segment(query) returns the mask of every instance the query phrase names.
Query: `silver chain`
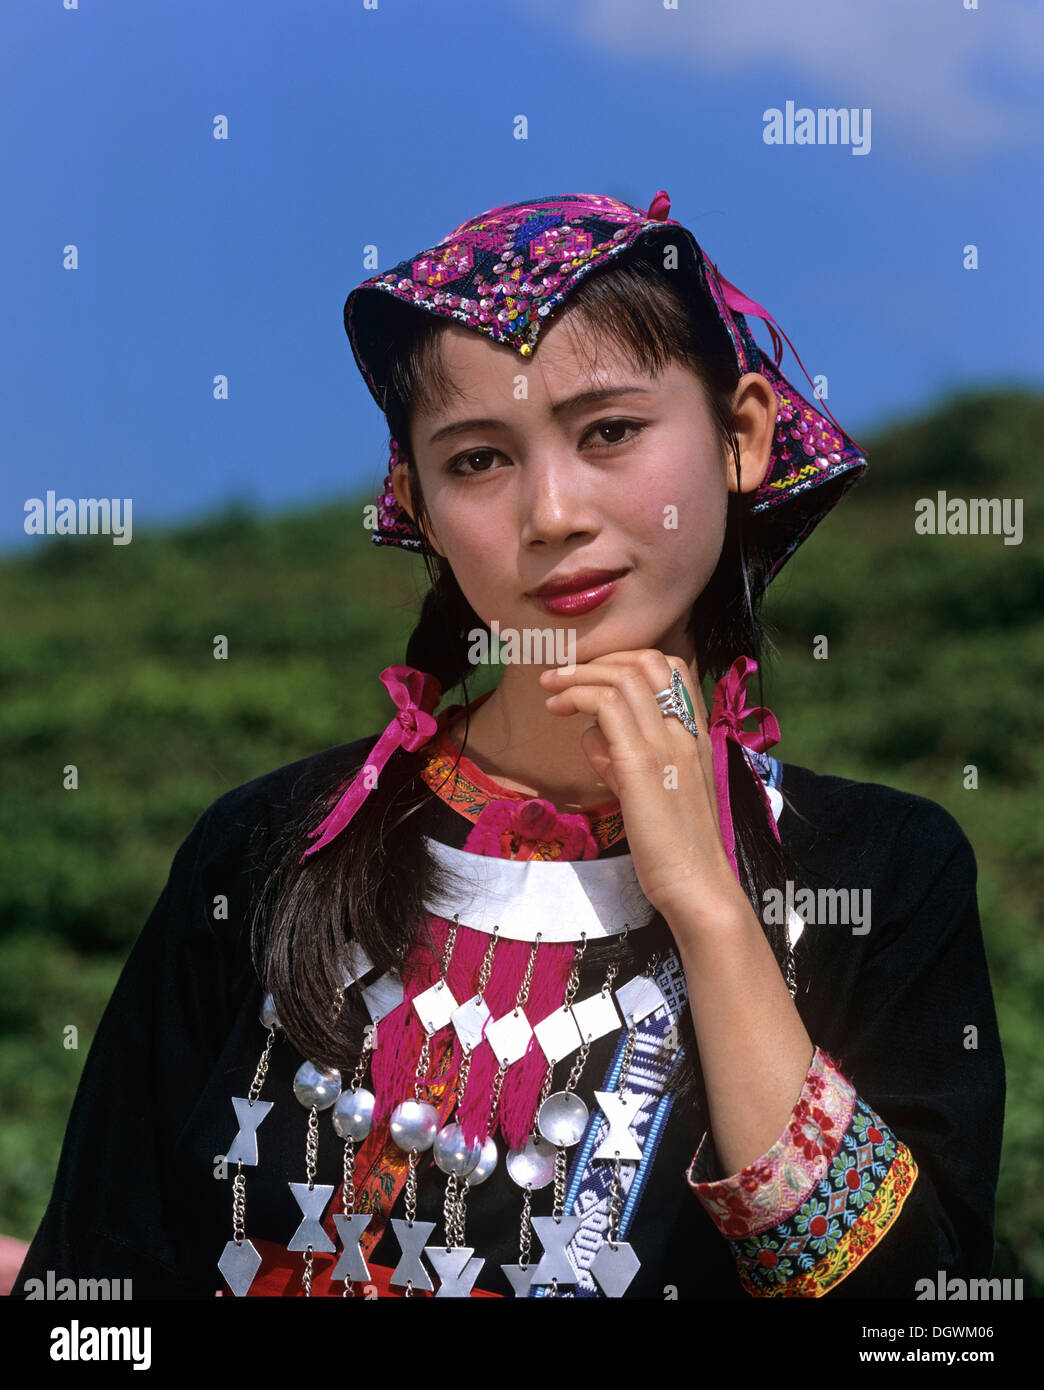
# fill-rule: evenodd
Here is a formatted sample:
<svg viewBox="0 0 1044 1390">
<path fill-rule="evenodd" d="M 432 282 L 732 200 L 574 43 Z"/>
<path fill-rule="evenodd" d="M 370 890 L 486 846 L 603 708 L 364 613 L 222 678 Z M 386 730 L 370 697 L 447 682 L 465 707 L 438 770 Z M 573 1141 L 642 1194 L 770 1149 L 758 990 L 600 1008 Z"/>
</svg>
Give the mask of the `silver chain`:
<svg viewBox="0 0 1044 1390">
<path fill-rule="evenodd" d="M 255 1075 L 248 1094 L 248 1100 L 251 1107 L 255 1103 L 259 1096 L 267 1075 L 270 1055 L 275 1039 L 275 1029 L 270 1029 L 264 1049 L 261 1055 Z"/>
<path fill-rule="evenodd" d="M 491 977 L 493 957 L 494 950 L 498 939 L 499 925 L 495 923 L 489 944 L 486 949 L 480 968 L 477 991 L 478 999 L 482 1001 Z"/>
<path fill-rule="evenodd" d="M 529 1267 L 532 1233 L 531 1223 L 532 1189 L 531 1184 L 526 1184 L 523 1201 L 520 1236 L 520 1266 L 524 1269 Z"/>
<path fill-rule="evenodd" d="M 607 1239 L 611 1249 L 616 1250 L 622 1204 L 621 1160 L 618 1154 L 615 1158 L 609 1196 L 609 1223 Z M 626 1082 L 636 1046 L 636 1028 L 634 1024 L 628 1029 L 617 1087 L 617 1093 L 621 1095 L 626 1091 Z"/>
<path fill-rule="evenodd" d="M 455 1233 L 456 1222 L 457 1182 L 457 1175 L 450 1173 L 447 1179 L 444 1196 L 443 1213 L 446 1234 L 447 1248 L 451 1250 L 456 1248 Z"/>
<path fill-rule="evenodd" d="M 466 1197 L 469 1190 L 469 1180 L 465 1176 L 460 1187 L 456 1205 L 453 1235 L 453 1248 L 460 1249 L 466 1247 L 465 1230 L 466 1208 Z"/>
<path fill-rule="evenodd" d="M 343 1211 L 345 1216 L 353 1214 L 356 1194 L 354 1184 L 355 1141 L 349 1138 L 345 1141 L 343 1160 Z"/>
<path fill-rule="evenodd" d="M 245 1175 L 243 1171 L 243 1163 L 241 1159 L 237 1162 L 236 1176 L 233 1181 L 233 1239 L 237 1246 L 241 1246 L 245 1236 Z M 248 1103 L 252 1107 L 258 1099 L 267 1075 L 271 1051 L 274 1044 L 276 1032 L 274 1027 L 268 1029 L 268 1036 L 248 1093 Z"/>
<path fill-rule="evenodd" d="M 459 927 L 458 914 L 454 914 L 454 920 L 449 930 L 444 948 L 440 977 L 444 982 L 447 976 L 451 959 L 456 936 Z"/>
<path fill-rule="evenodd" d="M 233 1215 L 234 1227 L 233 1238 L 237 1246 L 241 1246 L 245 1235 L 245 1176 L 242 1170 L 242 1160 L 238 1161 L 237 1172 L 233 1182 Z"/>
<path fill-rule="evenodd" d="M 494 1078 L 491 1094 L 491 1103 L 489 1115 L 488 1132 L 492 1134 L 494 1127 L 506 1068 L 501 1064 Z"/>
<path fill-rule="evenodd" d="M 527 963 L 524 975 L 516 998 L 515 1013 L 523 1008 L 528 1001 L 534 970 L 537 951 L 541 941 L 541 933 L 537 932 Z"/>
<path fill-rule="evenodd" d="M 318 1106 L 312 1105 L 309 1114 L 306 1147 L 306 1168 L 309 1190 L 314 1190 L 317 1164 L 319 1129 L 318 1124 Z M 313 1261 L 313 1248 L 310 1243 L 306 1248 L 304 1258 L 304 1269 L 302 1280 L 306 1298 L 311 1296 Z"/>
<path fill-rule="evenodd" d="M 414 1084 L 414 1098 L 419 1100 L 421 1089 L 426 1086 L 427 1073 L 431 1057 L 431 1033 L 425 1035 L 419 1055 Z"/>
<path fill-rule="evenodd" d="M 564 1003 L 566 1007 L 571 1006 L 579 985 L 580 964 L 586 949 L 586 932 L 582 932 L 579 946 L 575 952 L 570 974 L 567 982 Z"/>
<path fill-rule="evenodd" d="M 563 1146 L 556 1150 L 554 1165 L 554 1198 L 552 1215 L 556 1222 L 560 1222 L 564 1215 L 567 1170 L 568 1164 L 568 1156 L 567 1151 Z"/>
<path fill-rule="evenodd" d="M 554 1167 L 552 1215 L 557 1224 L 565 1216 L 565 1202 L 567 1181 L 568 1157 L 566 1147 L 559 1147 L 555 1153 Z M 583 1071 L 591 1049 L 591 1044 L 584 1040 L 564 1088 L 567 1093 L 573 1092 Z M 607 966 L 606 976 L 599 992 L 606 997 L 619 969 L 615 962 L 610 961 Z M 550 1283 L 550 1297 L 559 1297 L 558 1282 L 554 1276 Z M 579 950 L 574 960 L 574 972 L 581 953 Z M 571 994 L 567 985 L 567 1003 L 571 1001 Z M 626 1056 L 626 1065 L 630 1065 L 630 1057 Z M 569 983 L 573 985 L 573 971 Z M 583 937 L 581 943 L 586 944 Z"/>
<path fill-rule="evenodd" d="M 419 1156 L 419 1151 L 415 1148 L 411 1148 L 408 1155 L 408 1173 L 405 1188 L 405 1195 L 404 1200 L 407 1224 L 412 1229 L 416 1213 L 417 1178 L 416 1173 L 416 1166 Z M 404 1293 L 404 1297 L 412 1297 L 412 1280 L 408 1280 Z"/>
</svg>

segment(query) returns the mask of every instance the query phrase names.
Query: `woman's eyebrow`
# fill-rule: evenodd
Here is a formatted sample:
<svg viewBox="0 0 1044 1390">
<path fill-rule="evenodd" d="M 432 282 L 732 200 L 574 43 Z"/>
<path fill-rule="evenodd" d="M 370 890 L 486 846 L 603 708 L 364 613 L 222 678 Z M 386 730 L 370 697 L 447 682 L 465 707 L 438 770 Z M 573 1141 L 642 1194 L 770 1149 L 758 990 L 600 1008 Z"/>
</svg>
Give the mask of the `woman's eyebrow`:
<svg viewBox="0 0 1044 1390">
<path fill-rule="evenodd" d="M 550 410 L 554 416 L 609 399 L 627 395 L 637 395 L 648 396 L 652 394 L 651 389 L 635 384 L 622 384 L 582 391 L 553 404 Z M 442 426 L 430 436 L 429 445 L 449 436 L 475 429 L 507 428 L 506 422 L 491 418 L 470 418 Z"/>
</svg>

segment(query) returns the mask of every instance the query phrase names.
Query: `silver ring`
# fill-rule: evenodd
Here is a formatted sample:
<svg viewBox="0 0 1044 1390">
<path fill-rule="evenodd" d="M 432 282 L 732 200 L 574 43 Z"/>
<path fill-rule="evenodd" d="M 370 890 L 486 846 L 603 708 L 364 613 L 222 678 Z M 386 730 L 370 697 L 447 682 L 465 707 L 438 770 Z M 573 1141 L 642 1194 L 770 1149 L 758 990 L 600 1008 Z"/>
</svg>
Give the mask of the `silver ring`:
<svg viewBox="0 0 1044 1390">
<path fill-rule="evenodd" d="M 680 672 L 676 667 L 672 672 L 670 688 L 656 693 L 655 697 L 664 717 L 675 715 L 694 738 L 699 738 L 699 730 L 694 718 L 694 709 Z"/>
</svg>

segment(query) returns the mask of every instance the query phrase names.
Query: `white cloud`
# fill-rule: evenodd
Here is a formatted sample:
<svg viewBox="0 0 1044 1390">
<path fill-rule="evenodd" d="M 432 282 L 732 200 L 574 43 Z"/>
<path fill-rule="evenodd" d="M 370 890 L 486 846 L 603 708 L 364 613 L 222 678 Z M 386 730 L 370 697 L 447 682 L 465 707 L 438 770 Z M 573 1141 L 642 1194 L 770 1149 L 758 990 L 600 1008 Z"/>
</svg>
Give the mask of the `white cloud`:
<svg viewBox="0 0 1044 1390">
<path fill-rule="evenodd" d="M 782 107 L 789 98 L 801 105 L 872 107 L 874 140 L 945 155 L 975 155 L 996 147 L 1020 148 L 1040 140 L 1040 91 L 1028 91 L 1044 68 L 1044 20 L 1039 6 L 1024 0 L 981 0 L 979 10 L 964 10 L 962 0 L 678 0 L 678 10 L 665 10 L 661 0 L 525 0 L 523 8 L 546 28 L 569 28 L 587 46 L 630 58 L 663 59 L 702 72 L 725 76 L 758 70 L 765 88 L 761 107 Z"/>
</svg>

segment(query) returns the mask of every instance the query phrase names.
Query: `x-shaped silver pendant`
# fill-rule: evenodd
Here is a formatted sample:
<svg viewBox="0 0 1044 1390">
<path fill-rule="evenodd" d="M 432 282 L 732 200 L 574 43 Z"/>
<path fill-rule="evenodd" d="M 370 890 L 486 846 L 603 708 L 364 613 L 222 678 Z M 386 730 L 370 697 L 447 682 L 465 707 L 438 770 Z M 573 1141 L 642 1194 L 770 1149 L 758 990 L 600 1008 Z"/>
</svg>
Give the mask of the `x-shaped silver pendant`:
<svg viewBox="0 0 1044 1390">
<path fill-rule="evenodd" d="M 256 1130 L 272 1108 L 274 1102 L 255 1101 L 252 1107 L 248 1098 L 231 1097 L 240 1129 L 225 1156 L 226 1162 L 232 1164 L 240 1162 L 248 1166 L 257 1166 L 258 1160 Z"/>
<path fill-rule="evenodd" d="M 470 1297 L 473 1284 L 485 1262 L 484 1258 L 472 1258 L 475 1249 L 467 1247 L 450 1248 L 446 1247 L 429 1247 L 426 1253 L 441 1281 L 436 1297 Z"/>
<path fill-rule="evenodd" d="M 544 1253 L 533 1275 L 532 1283 L 547 1284 L 556 1278 L 559 1284 L 574 1284 L 579 1280 L 566 1252 L 566 1248 L 581 1224 L 582 1218 L 578 1216 L 564 1216 L 557 1221 L 553 1216 L 532 1217 L 532 1225 L 543 1246 Z"/>
<path fill-rule="evenodd" d="M 293 1237 L 286 1247 L 288 1251 L 304 1251 L 310 1245 L 314 1251 L 335 1252 L 335 1246 L 321 1225 L 321 1216 L 334 1191 L 334 1185 L 317 1184 L 310 1190 L 307 1183 L 290 1182 L 289 1186 L 303 1214 L 303 1219 Z"/>
<path fill-rule="evenodd" d="M 371 1219 L 372 1214 L 366 1213 L 347 1215 L 342 1213 L 334 1215 L 333 1219 L 343 1246 L 342 1254 L 331 1275 L 331 1279 L 355 1280 L 366 1281 L 370 1278 L 367 1265 L 359 1244 L 361 1236 Z"/>
<path fill-rule="evenodd" d="M 424 1267 L 421 1258 L 425 1242 L 435 1227 L 435 1222 L 415 1221 L 412 1225 L 404 1219 L 392 1218 L 391 1223 L 403 1253 L 389 1281 L 390 1285 L 403 1286 L 410 1282 L 416 1288 L 431 1291 L 433 1287 L 430 1277 Z"/>
<path fill-rule="evenodd" d="M 509 1281 L 516 1297 L 526 1297 L 530 1286 L 533 1281 L 537 1267 L 536 1263 L 530 1263 L 524 1268 L 520 1265 L 501 1265 L 502 1270 Z"/>
<path fill-rule="evenodd" d="M 603 1159 L 642 1160 L 642 1149 L 628 1129 L 642 1106 L 641 1094 L 595 1091 L 596 1100 L 609 1121 L 610 1129 L 608 1135 L 602 1141 L 593 1155 L 592 1159 Z"/>
</svg>

